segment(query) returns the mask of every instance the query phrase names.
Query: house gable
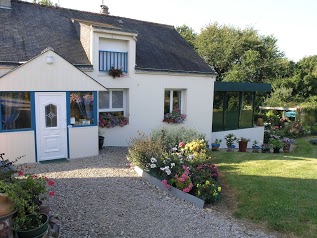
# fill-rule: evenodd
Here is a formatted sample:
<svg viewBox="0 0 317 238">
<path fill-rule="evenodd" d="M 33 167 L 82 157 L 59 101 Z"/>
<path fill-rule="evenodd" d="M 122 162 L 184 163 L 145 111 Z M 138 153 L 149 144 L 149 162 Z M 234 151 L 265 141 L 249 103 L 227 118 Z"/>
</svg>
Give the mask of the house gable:
<svg viewBox="0 0 317 238">
<path fill-rule="evenodd" d="M 59 55 L 50 49 L 49 49 L 34 58 L 4 75 L 0 79 L 0 85 L 1 91 L 96 91 L 105 90 L 107 89 L 89 76 L 75 67 Z"/>
</svg>

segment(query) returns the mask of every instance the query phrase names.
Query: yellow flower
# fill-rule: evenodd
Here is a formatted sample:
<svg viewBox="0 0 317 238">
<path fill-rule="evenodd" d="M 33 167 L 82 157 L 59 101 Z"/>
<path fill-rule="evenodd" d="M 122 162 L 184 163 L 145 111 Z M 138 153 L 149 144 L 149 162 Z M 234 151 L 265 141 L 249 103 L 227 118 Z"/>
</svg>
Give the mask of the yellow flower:
<svg viewBox="0 0 317 238">
<path fill-rule="evenodd" d="M 210 183 L 207 179 L 206 184 L 207 185 L 211 184 Z"/>
<path fill-rule="evenodd" d="M 221 192 L 221 187 L 218 187 L 218 192 Z"/>
</svg>

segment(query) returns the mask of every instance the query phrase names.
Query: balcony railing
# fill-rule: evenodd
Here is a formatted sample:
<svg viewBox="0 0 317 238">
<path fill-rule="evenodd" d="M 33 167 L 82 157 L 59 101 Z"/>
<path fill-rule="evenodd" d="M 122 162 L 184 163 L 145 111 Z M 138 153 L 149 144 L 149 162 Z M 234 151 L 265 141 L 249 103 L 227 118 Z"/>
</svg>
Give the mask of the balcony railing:
<svg viewBox="0 0 317 238">
<path fill-rule="evenodd" d="M 117 69 L 120 69 L 121 68 L 123 72 L 127 73 L 128 69 L 128 53 L 126 52 L 121 52 L 105 51 L 101 51 L 100 49 L 99 54 L 99 71 L 109 71 L 111 67 L 113 67 Z"/>
</svg>

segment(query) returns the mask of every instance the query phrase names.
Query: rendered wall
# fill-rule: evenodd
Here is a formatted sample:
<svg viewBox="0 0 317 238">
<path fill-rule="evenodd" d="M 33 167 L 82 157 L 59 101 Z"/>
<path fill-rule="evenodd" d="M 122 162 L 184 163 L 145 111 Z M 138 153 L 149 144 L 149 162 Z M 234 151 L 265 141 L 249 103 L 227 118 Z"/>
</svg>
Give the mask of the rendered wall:
<svg viewBox="0 0 317 238">
<path fill-rule="evenodd" d="M 25 156 L 16 163 L 32 163 L 36 162 L 35 156 L 34 131 L 23 131 L 21 132 L 16 132 L 0 133 L 0 153 L 5 153 L 4 159 L 10 159 L 8 160 L 12 161 L 18 157 L 21 156 Z"/>
<path fill-rule="evenodd" d="M 232 133 L 233 134 L 238 138 L 240 137 L 244 137 L 250 139 L 250 141 L 248 144 L 248 148 L 252 148 L 252 144 L 254 140 L 258 140 L 260 146 L 263 142 L 264 132 L 264 127 L 260 126 L 262 127 L 257 127 L 244 129 L 234 130 L 223 131 L 217 132 L 213 132 L 211 135 L 211 142 L 212 144 L 215 140 L 216 139 L 221 139 L 222 141 L 220 148 L 227 148 L 225 138 L 224 140 L 225 135 Z M 236 148 L 238 148 L 238 144 L 239 143 L 235 142 Z"/>
<path fill-rule="evenodd" d="M 95 156 L 98 155 L 99 151 L 98 146 L 98 127 L 96 126 L 90 126 L 86 127 L 76 127 L 68 128 L 69 132 L 69 147 L 70 159 L 87 157 L 91 156 Z"/>
<path fill-rule="evenodd" d="M 195 129 L 202 133 L 206 134 L 206 139 L 210 141 L 210 136 L 212 129 L 213 86 L 214 78 L 203 76 L 199 76 L 163 74 L 148 74 L 135 74 L 135 78 L 128 77 L 112 79 L 111 77 L 99 77 L 98 80 L 107 86 L 108 89 L 115 88 L 128 88 L 128 102 L 129 122 L 128 126 L 103 129 L 105 138 L 105 146 L 127 146 L 132 137 L 135 137 L 139 131 L 149 134 L 154 129 L 158 129 L 164 127 L 169 127 L 182 126 Z M 162 122 L 164 115 L 164 93 L 166 89 L 180 89 L 185 90 L 184 112 L 187 116 L 186 122 L 176 125 Z"/>
</svg>

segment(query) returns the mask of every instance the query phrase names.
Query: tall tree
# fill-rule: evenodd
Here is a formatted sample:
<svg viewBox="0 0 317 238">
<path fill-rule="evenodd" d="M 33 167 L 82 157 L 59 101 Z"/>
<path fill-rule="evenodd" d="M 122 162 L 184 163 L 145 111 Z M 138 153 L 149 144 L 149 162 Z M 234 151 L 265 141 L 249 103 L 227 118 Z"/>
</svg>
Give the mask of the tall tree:
<svg viewBox="0 0 317 238">
<path fill-rule="evenodd" d="M 195 42 L 197 34 L 195 33 L 193 29 L 184 24 L 184 25 L 181 26 L 177 26 L 176 29 L 181 36 L 193 47 L 195 47 Z"/>
<path fill-rule="evenodd" d="M 221 25 L 215 23 L 209 25 L 202 29 L 202 31 L 197 37 L 195 43 L 198 52 L 205 60 L 209 64 L 214 67 L 218 75 L 217 79 L 221 81 L 234 81 L 257 82 L 267 82 L 279 76 L 279 72 L 283 71 L 284 63 L 284 54 L 278 50 L 277 41 L 273 36 L 260 36 L 257 31 L 252 28 L 248 28 L 243 30 L 231 26 Z"/>
</svg>

